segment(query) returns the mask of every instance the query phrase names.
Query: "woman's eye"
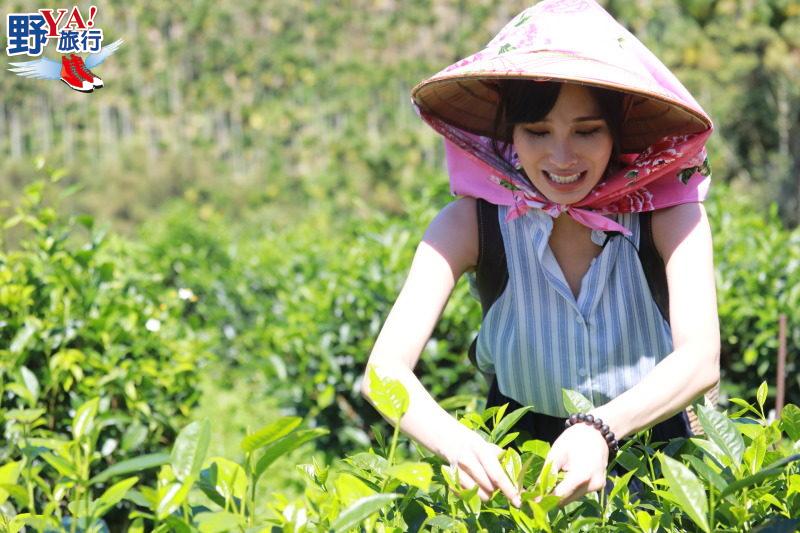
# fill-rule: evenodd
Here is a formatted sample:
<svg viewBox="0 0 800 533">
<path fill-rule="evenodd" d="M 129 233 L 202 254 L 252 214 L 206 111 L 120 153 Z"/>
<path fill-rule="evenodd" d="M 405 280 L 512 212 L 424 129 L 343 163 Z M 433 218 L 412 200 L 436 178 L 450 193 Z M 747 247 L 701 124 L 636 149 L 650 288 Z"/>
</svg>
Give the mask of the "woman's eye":
<svg viewBox="0 0 800 533">
<path fill-rule="evenodd" d="M 582 130 L 575 132 L 579 135 L 584 136 L 589 136 L 594 134 L 600 131 L 602 127 L 598 127 L 586 130 Z"/>
<path fill-rule="evenodd" d="M 547 131 L 537 130 L 529 130 L 529 129 L 525 131 L 531 135 L 538 137 L 542 137 L 547 135 L 548 133 Z"/>
</svg>

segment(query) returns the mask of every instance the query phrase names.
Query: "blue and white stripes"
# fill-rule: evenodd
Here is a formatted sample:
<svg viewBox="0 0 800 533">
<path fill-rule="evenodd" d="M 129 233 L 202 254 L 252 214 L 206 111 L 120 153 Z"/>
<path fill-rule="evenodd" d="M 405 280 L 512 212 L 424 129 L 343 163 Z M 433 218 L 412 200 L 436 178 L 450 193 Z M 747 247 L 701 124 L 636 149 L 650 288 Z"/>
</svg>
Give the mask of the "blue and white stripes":
<svg viewBox="0 0 800 533">
<path fill-rule="evenodd" d="M 536 412 L 562 417 L 569 415 L 562 405 L 562 388 L 577 390 L 601 406 L 637 383 L 661 360 L 672 351 L 671 333 L 653 300 L 634 245 L 621 237 L 611 239 L 598 257 L 593 260 L 583 280 L 579 296 L 576 301 L 548 244 L 553 222 L 550 216 L 537 210 L 505 223 L 507 207 L 499 206 L 498 213 L 508 263 L 509 277 L 508 285 L 484 318 L 478 338 L 477 349 L 478 364 L 483 371 L 496 374 L 500 392 L 524 405 L 533 405 Z M 638 213 L 619 215 L 618 222 L 632 231 L 631 241 L 638 244 L 639 235 Z"/>
</svg>

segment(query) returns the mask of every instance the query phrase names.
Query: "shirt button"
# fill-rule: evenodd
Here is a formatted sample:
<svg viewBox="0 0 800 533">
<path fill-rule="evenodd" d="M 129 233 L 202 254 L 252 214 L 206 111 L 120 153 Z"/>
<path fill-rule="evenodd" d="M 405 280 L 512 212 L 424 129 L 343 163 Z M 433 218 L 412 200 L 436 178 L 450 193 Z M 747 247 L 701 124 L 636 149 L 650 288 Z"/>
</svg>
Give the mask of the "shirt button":
<svg viewBox="0 0 800 533">
<path fill-rule="evenodd" d="M 578 375 L 582 377 L 585 377 L 587 374 L 585 368 L 579 368 L 578 371 Z"/>
<path fill-rule="evenodd" d="M 576 315 L 576 322 L 579 324 L 584 324 L 584 320 L 582 316 L 578 315 L 577 317 Z"/>
</svg>

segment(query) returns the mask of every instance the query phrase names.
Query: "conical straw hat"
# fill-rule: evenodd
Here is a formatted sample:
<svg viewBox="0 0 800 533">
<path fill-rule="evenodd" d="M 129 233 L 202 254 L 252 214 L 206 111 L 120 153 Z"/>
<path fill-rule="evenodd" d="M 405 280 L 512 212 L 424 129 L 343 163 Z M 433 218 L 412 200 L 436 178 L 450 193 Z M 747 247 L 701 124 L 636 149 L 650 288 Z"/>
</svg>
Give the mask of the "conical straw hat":
<svg viewBox="0 0 800 533">
<path fill-rule="evenodd" d="M 620 139 L 623 152 L 639 152 L 666 136 L 698 133 L 712 128 L 711 119 L 674 75 L 646 47 L 593 0 L 546 0 L 527 9 L 510 21 L 484 49 L 452 65 L 417 85 L 412 91 L 412 98 L 421 110 L 467 132 L 491 137 L 497 106 L 496 80 L 524 79 L 575 83 L 621 91 L 628 95 Z"/>
</svg>

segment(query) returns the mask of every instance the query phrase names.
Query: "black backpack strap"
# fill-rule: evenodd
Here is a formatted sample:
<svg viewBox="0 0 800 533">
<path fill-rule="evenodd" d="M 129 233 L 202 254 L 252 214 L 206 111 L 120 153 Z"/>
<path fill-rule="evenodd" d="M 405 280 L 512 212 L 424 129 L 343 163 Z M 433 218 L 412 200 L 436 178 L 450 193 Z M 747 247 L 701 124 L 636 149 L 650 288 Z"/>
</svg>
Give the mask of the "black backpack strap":
<svg viewBox="0 0 800 533">
<path fill-rule="evenodd" d="M 669 296 L 665 265 L 655 245 L 652 230 L 652 212 L 643 212 L 639 214 L 640 228 L 640 233 L 638 255 L 652 296 L 663 318 L 669 325 Z"/>
<path fill-rule="evenodd" d="M 496 205 L 482 199 L 476 199 L 478 230 L 478 261 L 476 267 L 476 279 L 478 292 L 482 310 L 482 316 L 486 316 L 489 310 L 505 289 L 509 278 L 504 244 L 498 218 L 498 209 Z M 477 367 L 476 349 L 477 337 L 472 343 L 468 351 L 470 361 Z"/>
<path fill-rule="evenodd" d="M 476 270 L 476 278 L 483 316 L 487 314 L 490 308 L 502 293 L 506 286 L 509 278 L 506 258 L 506 254 L 498 218 L 498 206 L 481 199 L 476 200 L 477 207 L 479 246 L 478 262 Z"/>
</svg>

